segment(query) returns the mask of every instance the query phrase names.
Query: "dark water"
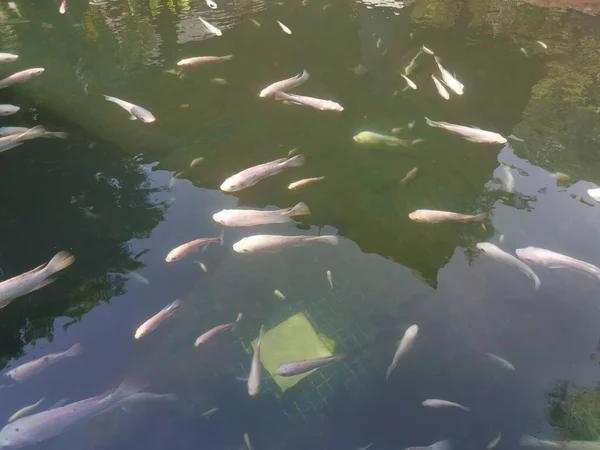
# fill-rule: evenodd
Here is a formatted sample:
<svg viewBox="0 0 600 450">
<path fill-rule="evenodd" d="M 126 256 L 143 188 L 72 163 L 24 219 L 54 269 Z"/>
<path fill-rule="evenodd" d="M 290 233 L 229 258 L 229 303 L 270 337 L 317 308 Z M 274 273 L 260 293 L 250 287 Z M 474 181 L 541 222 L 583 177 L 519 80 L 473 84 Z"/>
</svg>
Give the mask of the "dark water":
<svg viewBox="0 0 600 450">
<path fill-rule="evenodd" d="M 128 412 L 117 409 L 87 421 L 36 447 L 51 449 L 239 449 L 247 432 L 255 449 L 356 449 L 375 441 L 374 448 L 401 449 L 451 438 L 454 448 L 482 449 L 501 431 L 500 449 L 516 448 L 522 433 L 555 440 L 595 440 L 600 437 L 596 354 L 599 330 L 598 281 L 566 270 L 535 269 L 543 284 L 538 292 L 519 271 L 478 254 L 475 243 L 490 240 L 509 252 L 532 244 L 600 265 L 600 209 L 586 191 L 600 181 L 599 19 L 577 11 L 496 0 L 418 0 L 411 5 L 319 0 L 275 2 L 217 2 L 220 8 L 211 11 L 202 1 L 110 1 L 99 6 L 71 0 L 64 16 L 54 2 L 16 0 L 21 17 L 3 3 L 0 49 L 22 55 L 17 62 L 0 66 L 2 76 L 30 67 L 45 67 L 43 76 L 0 92 L 0 102 L 20 105 L 22 111 L 1 121 L 5 125 L 34 126 L 70 132 L 69 140 L 38 139 L 1 155 L 0 266 L 6 279 L 31 269 L 65 249 L 78 258 L 52 285 L 23 297 L 0 311 L 0 356 L 7 369 L 80 342 L 85 350 L 80 356 L 64 360 L 24 383 L 1 390 L 0 414 L 7 420 L 16 410 L 46 396 L 46 407 L 66 396 L 73 402 L 108 391 L 130 376 L 146 378 L 151 392 L 176 394 L 178 401 L 146 403 Z M 311 374 L 283 393 L 273 379 L 263 380 L 260 396 L 251 398 L 243 381 L 250 367 L 251 345 L 262 325 L 271 331 L 299 313 L 311 333 L 287 328 L 290 338 L 310 348 L 316 335 L 337 353 L 350 352 L 346 361 Z M 225 244 L 168 265 L 164 258 L 171 249 L 194 238 L 218 236 L 222 229 L 211 216 L 225 207 L 284 208 L 305 201 L 313 213 L 289 224 L 225 230 Z M 239 255 L 231 245 L 246 235 L 265 234 L 339 234 L 340 246 L 315 245 L 272 253 Z M 297 92 L 338 101 L 346 108 L 342 113 L 320 111 L 257 97 L 261 88 L 306 69 L 312 76 Z M 304 167 L 289 170 L 233 195 L 220 192 L 222 180 L 247 167 L 286 156 L 296 146 L 308 158 Z M 433 58 L 423 54 L 411 76 L 419 90 L 406 90 L 400 74 L 425 43 L 465 85 L 465 95 L 443 100 L 432 85 Z M 471 143 L 426 125 L 423 117 L 479 127 L 513 137 L 505 146 Z M 420 208 L 491 214 L 487 224 L 417 224 L 407 214 Z M 351 138 L 363 129 L 388 134 L 396 127 L 405 127 L 399 138 L 424 141 L 408 148 L 358 146 Z M 139 325 L 177 297 L 184 305 L 158 329 L 139 341 L 132 336 Z M 167 72 L 181 59 L 193 56 L 234 54 L 233 61 L 199 67 L 181 77 Z M 386 383 L 385 371 L 407 326 L 419 324 L 417 341 Z M 126 112 L 102 98 L 105 93 L 146 107 L 158 118 L 152 125 L 128 120 Z M 232 321 L 240 311 L 244 316 L 238 328 L 197 349 L 192 345 L 197 336 L 216 325 Z M 422 408 L 424 398 L 444 398 L 472 407 L 472 411 Z M 285 188 L 291 181 L 325 175 L 324 181 L 292 192 Z M 484 352 L 499 354 L 517 367 L 513 373 L 490 363 Z M 200 16 L 224 30 L 221 38 L 208 34 L 196 17 Z M 514 177 L 514 192 L 506 192 L 504 162 Z M 405 185 L 399 182 L 412 167 L 420 169 L 415 180 Z M 285 348 L 272 343 L 263 353 L 285 355 Z M 276 19 L 293 29 L 291 37 L 281 32 Z M 567 173 L 569 181 L 557 181 L 551 173 Z M 134 272 L 150 280 L 147 285 L 127 273 Z M 205 158 L 196 169 L 189 164 L 196 157 Z M 275 288 L 286 294 L 286 301 L 273 296 Z M 207 419 L 201 415 L 212 407 L 219 410 Z M 226 79 L 226 86 L 210 82 L 212 78 Z M 367 73 L 352 71 L 361 63 Z M 325 275 L 333 273 L 333 289 Z"/>
</svg>

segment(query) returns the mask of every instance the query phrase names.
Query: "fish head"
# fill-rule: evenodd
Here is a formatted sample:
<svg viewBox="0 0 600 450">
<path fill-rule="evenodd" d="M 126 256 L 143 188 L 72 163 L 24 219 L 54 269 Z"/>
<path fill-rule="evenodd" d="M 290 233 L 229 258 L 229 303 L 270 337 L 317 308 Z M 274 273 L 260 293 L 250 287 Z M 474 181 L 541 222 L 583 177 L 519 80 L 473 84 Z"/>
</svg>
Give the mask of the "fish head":
<svg viewBox="0 0 600 450">
<path fill-rule="evenodd" d="M 151 123 L 156 121 L 155 117 L 148 111 L 141 108 L 137 106 L 136 106 L 131 109 L 130 113 L 139 120 L 144 123 Z"/>
<path fill-rule="evenodd" d="M 420 221 L 422 217 L 419 211 L 418 210 L 410 213 L 409 214 L 409 218 L 414 221 Z"/>
<path fill-rule="evenodd" d="M 515 253 L 520 260 L 527 262 L 533 262 L 541 260 L 540 254 L 539 250 L 533 247 L 528 247 L 526 248 L 520 248 L 515 250 Z"/>
<path fill-rule="evenodd" d="M 137 329 L 134 336 L 135 339 L 138 340 L 145 336 L 148 332 L 148 331 L 145 327 L 141 327 Z"/>
<path fill-rule="evenodd" d="M 365 136 L 366 138 L 365 132 L 361 132 L 354 136 L 353 139 L 355 142 L 360 143 L 365 142 Z"/>
<path fill-rule="evenodd" d="M 35 442 L 28 436 L 27 430 L 22 430 L 21 420 L 17 420 L 6 425 L 0 432 L 0 449 L 17 449 L 33 443 Z"/>
<path fill-rule="evenodd" d="M 30 69 L 29 72 L 31 76 L 38 76 L 44 73 L 45 69 L 43 68 L 32 68 L 34 69 Z"/>
<path fill-rule="evenodd" d="M 485 242 L 481 242 L 476 244 L 477 249 L 478 249 L 485 252 L 485 251 L 490 249 L 491 245 L 489 243 Z"/>
<path fill-rule="evenodd" d="M 226 226 L 228 225 L 228 216 L 227 212 L 224 210 L 213 215 L 213 220 L 216 222 Z"/>
<path fill-rule="evenodd" d="M 178 252 L 174 250 L 170 252 L 165 259 L 165 261 L 169 263 L 174 262 L 180 259 L 181 258 L 181 254 Z"/>
<path fill-rule="evenodd" d="M 244 238 L 233 245 L 233 250 L 238 253 L 247 253 L 252 251 L 252 247 L 249 242 L 248 239 Z"/>
<path fill-rule="evenodd" d="M 264 98 L 269 96 L 273 94 L 272 93 L 271 91 L 267 89 L 263 89 L 259 94 L 259 97 Z"/>
<path fill-rule="evenodd" d="M 225 192 L 235 192 L 243 189 L 246 187 L 242 180 L 239 180 L 237 176 L 232 176 L 224 181 L 220 187 L 221 190 Z"/>
</svg>

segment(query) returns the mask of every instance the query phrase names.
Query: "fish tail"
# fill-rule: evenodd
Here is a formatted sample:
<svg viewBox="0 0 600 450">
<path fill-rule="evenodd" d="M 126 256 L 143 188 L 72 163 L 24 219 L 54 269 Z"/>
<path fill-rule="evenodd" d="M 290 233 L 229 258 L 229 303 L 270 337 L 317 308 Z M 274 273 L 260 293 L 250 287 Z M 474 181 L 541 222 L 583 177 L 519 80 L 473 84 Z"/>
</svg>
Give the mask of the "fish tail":
<svg viewBox="0 0 600 450">
<path fill-rule="evenodd" d="M 304 165 L 306 159 L 304 154 L 302 154 L 294 156 L 286 161 L 285 162 L 286 167 L 299 167 Z"/>
<path fill-rule="evenodd" d="M 53 257 L 47 265 L 45 269 L 49 271 L 51 275 L 66 268 L 72 264 L 75 260 L 74 256 L 65 251 L 61 251 Z"/>
<path fill-rule="evenodd" d="M 487 221 L 489 217 L 489 213 L 480 213 L 482 214 L 475 215 L 472 219 L 472 221 L 477 222 L 482 222 Z"/>
<path fill-rule="evenodd" d="M 302 83 L 306 82 L 310 77 L 310 75 L 306 70 L 302 70 L 304 71 L 300 74 L 298 76 L 299 81 Z"/>
<path fill-rule="evenodd" d="M 390 376 L 393 370 L 394 370 L 396 366 L 397 365 L 393 363 L 387 368 L 386 373 L 386 380 L 389 379 Z"/>
<path fill-rule="evenodd" d="M 169 311 L 169 314 L 172 314 L 175 309 L 176 309 L 183 304 L 182 300 L 178 299 L 166 307 Z"/>
<path fill-rule="evenodd" d="M 309 208 L 304 202 L 301 202 L 299 203 L 293 207 L 288 209 L 284 214 L 285 215 L 292 217 L 297 216 L 308 215 L 312 214 Z"/>
<path fill-rule="evenodd" d="M 533 278 L 535 290 L 539 290 L 540 286 L 541 286 L 541 282 L 539 278 L 536 274 L 532 272 L 531 276 L 532 280 Z M 598 275 L 599 280 L 600 279 L 600 275 Z"/>
<path fill-rule="evenodd" d="M 70 348 L 66 351 L 64 352 L 64 356 L 67 357 L 73 357 L 77 356 L 82 353 L 83 349 L 83 347 L 80 343 L 76 343 Z"/>
<path fill-rule="evenodd" d="M 438 123 L 426 117 L 425 118 L 426 124 L 432 127 L 437 127 L 438 125 Z"/>
<path fill-rule="evenodd" d="M 110 399 L 115 399 L 115 401 L 119 401 L 124 399 L 146 388 L 148 384 L 145 380 L 133 379 L 129 379 L 122 382 L 116 390 L 109 395 Z"/>
<path fill-rule="evenodd" d="M 63 139 L 68 139 L 69 137 L 69 133 L 67 132 L 47 132 L 48 137 L 58 138 Z"/>
<path fill-rule="evenodd" d="M 438 65 L 439 65 L 441 61 L 439 57 L 438 56 L 434 56 L 434 59 Z"/>
<path fill-rule="evenodd" d="M 326 235 L 324 236 L 320 236 L 315 238 L 315 240 L 332 245 L 338 245 L 339 241 L 339 239 L 335 236 Z"/>
<path fill-rule="evenodd" d="M 471 407 L 469 407 L 461 405 L 460 407 L 465 411 L 469 412 L 471 411 Z"/>
<path fill-rule="evenodd" d="M 163 399 L 171 401 L 177 401 L 178 399 L 178 398 L 175 393 L 170 393 L 162 396 Z"/>
<path fill-rule="evenodd" d="M 232 60 L 234 56 L 235 55 L 232 54 L 224 56 L 220 59 L 223 61 L 225 61 Z"/>
<path fill-rule="evenodd" d="M 435 443 L 430 446 L 429 445 L 429 449 L 434 450 L 451 450 L 452 448 L 451 442 L 448 440 L 443 440 Z"/>
</svg>

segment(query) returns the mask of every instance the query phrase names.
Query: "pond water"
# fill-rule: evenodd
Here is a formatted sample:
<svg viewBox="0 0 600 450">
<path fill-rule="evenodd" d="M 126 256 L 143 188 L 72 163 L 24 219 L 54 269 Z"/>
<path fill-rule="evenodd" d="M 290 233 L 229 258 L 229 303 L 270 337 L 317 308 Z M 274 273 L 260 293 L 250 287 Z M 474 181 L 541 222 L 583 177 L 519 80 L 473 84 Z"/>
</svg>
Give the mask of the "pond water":
<svg viewBox="0 0 600 450">
<path fill-rule="evenodd" d="M 175 400 L 137 401 L 82 420 L 53 437 L 32 438 L 31 446 L 46 449 L 245 449 L 244 433 L 255 449 L 376 449 L 400 449 L 448 440 L 451 449 L 485 449 L 501 433 L 498 449 L 518 448 L 522 434 L 555 441 L 595 441 L 600 438 L 597 346 L 600 330 L 599 278 L 564 269 L 531 265 L 541 282 L 539 291 L 523 273 L 482 253 L 475 244 L 489 241 L 512 255 L 521 247 L 541 247 L 600 266 L 600 205 L 586 192 L 600 184 L 600 32 L 600 18 L 578 10 L 499 0 L 303 0 L 283 1 L 217 0 L 217 10 L 198 0 L 110 0 L 95 4 L 70 0 L 63 15 L 56 1 L 17 0 L 0 4 L 0 51 L 19 54 L 17 61 L 0 65 L 0 78 L 30 67 L 46 68 L 40 77 L 0 90 L 0 102 L 21 106 L 19 113 L 1 118 L 2 126 L 36 126 L 69 134 L 68 139 L 34 139 L 1 154 L 0 265 L 4 281 L 32 269 L 64 249 L 77 258 L 51 285 L 18 298 L 0 311 L 0 354 L 7 386 L 0 390 L 1 420 L 45 397 L 36 414 L 65 397 L 68 403 L 105 394 L 125 380 L 146 380 L 146 392 L 174 394 Z M 220 210 L 238 208 L 272 210 L 291 207 L 305 201 L 311 212 L 288 223 L 224 228 L 211 217 Z M 344 111 L 324 111 L 258 96 L 263 87 L 307 70 L 311 79 L 289 92 L 336 101 Z M 232 244 L 256 234 L 338 236 L 338 246 L 317 243 L 274 251 L 237 253 Z M 307 161 L 238 192 L 222 192 L 223 181 L 241 170 L 291 155 L 305 155 Z M 344 353 L 345 359 L 299 378 L 272 376 L 274 367 L 289 360 Z M 60 361 L 24 382 L 13 383 L 8 370 L 79 343 L 84 351 Z M 506 144 L 474 143 L 426 123 L 425 118 L 494 131 L 507 138 Z M 490 215 L 483 223 L 417 223 L 408 217 L 417 208 Z M 433 57 L 421 49 L 424 44 L 464 86 L 464 94 L 441 98 L 430 76 L 442 77 Z M 164 259 L 173 248 L 195 239 L 217 237 L 223 232 L 223 242 L 169 264 Z M 246 383 L 261 325 L 264 329 L 260 393 L 250 397 Z M 184 303 L 157 328 L 139 340 L 133 338 L 139 326 L 177 298 Z M 386 371 L 407 328 L 418 324 L 417 338 L 386 381 Z M 123 99 L 150 110 L 157 121 L 144 124 L 102 95 Z M 400 146 L 357 143 L 352 137 L 365 130 L 404 140 Z M 195 339 L 211 328 L 234 321 L 240 312 L 243 316 L 236 327 L 195 348 Z M 176 63 L 185 58 L 210 55 L 234 58 L 181 71 Z M 423 407 L 425 398 L 454 401 L 471 409 Z M 292 190 L 286 187 L 295 180 L 324 176 L 323 180 Z M 506 370 L 486 353 L 508 360 L 516 370 Z M 198 16 L 222 30 L 222 37 L 209 32 Z M 17 447 L 0 431 L 0 447 Z M 410 89 L 400 74 L 407 74 L 419 89 Z M 419 169 L 413 180 L 401 181 L 413 167 Z M 284 34 L 277 20 L 293 32 Z M 19 433 L 33 433 L 28 424 Z"/>
</svg>

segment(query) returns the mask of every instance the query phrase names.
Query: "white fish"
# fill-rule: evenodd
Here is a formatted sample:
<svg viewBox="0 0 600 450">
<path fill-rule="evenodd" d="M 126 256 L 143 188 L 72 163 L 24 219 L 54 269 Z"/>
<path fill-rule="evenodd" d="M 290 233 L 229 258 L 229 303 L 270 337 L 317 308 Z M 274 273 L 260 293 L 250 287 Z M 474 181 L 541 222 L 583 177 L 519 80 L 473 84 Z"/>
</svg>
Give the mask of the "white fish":
<svg viewBox="0 0 600 450">
<path fill-rule="evenodd" d="M 506 360 L 498 356 L 491 353 L 486 352 L 485 354 L 495 363 L 507 370 L 513 371 L 516 370 L 514 365 L 509 362 Z"/>
<path fill-rule="evenodd" d="M 531 247 L 516 249 L 516 254 L 518 258 L 528 263 L 538 265 L 549 268 L 566 268 L 592 276 L 600 279 L 600 268 L 590 263 L 580 260 L 555 252 L 546 249 Z"/>
<path fill-rule="evenodd" d="M 503 163 L 502 162 L 502 166 L 505 174 L 505 178 L 503 183 L 505 191 L 511 193 L 514 191 L 514 177 L 511 172 L 510 168 L 507 164 Z"/>
<path fill-rule="evenodd" d="M 281 300 L 286 300 L 286 296 L 280 291 L 276 289 L 274 291 L 274 295 L 280 299 Z"/>
<path fill-rule="evenodd" d="M 359 144 L 372 145 L 382 145 L 395 147 L 400 146 L 408 146 L 408 141 L 400 139 L 394 136 L 390 136 L 384 135 L 378 133 L 367 131 L 363 131 L 354 136 L 353 135 L 353 140 Z"/>
<path fill-rule="evenodd" d="M 547 49 L 548 48 L 547 44 L 546 44 L 543 42 L 538 40 L 537 42 L 536 40 L 537 43 L 545 49 Z"/>
<path fill-rule="evenodd" d="M 0 309 L 5 307 L 17 298 L 39 289 L 54 281 L 51 276 L 71 265 L 76 259 L 67 252 L 63 251 L 55 255 L 47 264 L 43 264 L 36 268 L 28 272 L 4 281 L 0 283 Z"/>
<path fill-rule="evenodd" d="M 279 173 L 288 168 L 302 166 L 305 162 L 305 156 L 301 154 L 288 159 L 284 158 L 258 165 L 244 170 L 226 179 L 219 188 L 225 192 L 236 192 L 255 185 L 261 180 Z"/>
<path fill-rule="evenodd" d="M 19 57 L 18 55 L 7 53 L 0 53 L 0 64 L 3 63 L 7 63 L 16 61 Z"/>
<path fill-rule="evenodd" d="M 199 238 L 181 245 L 177 247 L 170 251 L 164 261 L 171 263 L 179 260 L 183 258 L 193 252 L 197 252 L 199 249 L 203 249 L 207 247 L 213 243 L 219 243 L 223 246 L 223 240 L 222 235 L 218 237 L 210 238 Z"/>
<path fill-rule="evenodd" d="M 444 441 L 439 441 L 434 443 L 429 446 L 420 446 L 410 447 L 404 450 L 451 450 L 452 448 L 450 441 L 446 440 L 442 440 Z"/>
<path fill-rule="evenodd" d="M 193 261 L 197 264 L 198 264 L 202 271 L 205 271 L 203 272 L 207 273 L 207 268 L 205 264 L 199 261 L 195 260 Z"/>
<path fill-rule="evenodd" d="M 233 250 L 239 253 L 248 253 L 264 251 L 271 251 L 304 245 L 313 242 L 320 242 L 334 245 L 338 245 L 338 238 L 332 235 L 314 236 L 290 236 L 268 235 L 256 235 L 244 238 L 233 245 Z"/>
<path fill-rule="evenodd" d="M 432 74 L 431 76 L 437 90 L 440 96 L 447 100 L 450 98 L 449 94 L 445 88 L 438 79 L 435 75 Z"/>
<path fill-rule="evenodd" d="M 248 210 L 235 209 L 229 210 L 223 210 L 213 215 L 213 220 L 223 225 L 233 227 L 244 227 L 267 224 L 280 223 L 286 223 L 292 221 L 292 217 L 307 215 L 311 214 L 310 210 L 305 203 L 301 202 L 294 207 L 272 211 Z"/>
<path fill-rule="evenodd" d="M 275 100 L 286 100 L 295 104 L 307 106 L 323 111 L 327 110 L 336 111 L 343 111 L 344 109 L 340 104 L 333 101 L 310 97 L 292 94 L 288 94 L 283 92 L 275 92 Z"/>
<path fill-rule="evenodd" d="M 426 117 L 425 119 L 427 124 L 432 127 L 442 128 L 452 133 L 457 134 L 470 142 L 503 144 L 507 142 L 506 138 L 497 133 L 470 127 L 463 126 L 444 122 L 436 122 Z"/>
<path fill-rule="evenodd" d="M 21 145 L 24 141 L 33 139 L 45 136 L 47 132 L 43 126 L 39 125 L 20 133 L 17 133 L 5 136 L 0 138 L 0 152 L 6 151 Z"/>
<path fill-rule="evenodd" d="M 285 377 L 293 376 L 308 372 L 343 360 L 347 357 L 344 353 L 339 355 L 322 357 L 298 361 L 287 362 L 279 365 L 275 370 L 275 374 Z"/>
<path fill-rule="evenodd" d="M 77 343 L 64 352 L 55 353 L 51 353 L 39 358 L 16 367 L 5 374 L 8 377 L 17 382 L 21 382 L 30 378 L 40 373 L 50 366 L 66 358 L 78 356 L 83 351 L 83 347 L 81 344 Z"/>
<path fill-rule="evenodd" d="M 291 89 L 297 87 L 305 82 L 310 78 L 310 74 L 304 69 L 303 72 L 293 77 L 276 82 L 270 85 L 265 88 L 260 92 L 259 97 L 265 97 L 274 96 L 278 92 L 286 92 Z"/>
<path fill-rule="evenodd" d="M 16 113 L 20 110 L 20 107 L 14 105 L 8 104 L 0 104 L 0 116 L 5 116 L 12 115 Z"/>
<path fill-rule="evenodd" d="M 433 210 L 421 209 L 409 213 L 409 218 L 414 221 L 418 222 L 427 223 L 454 222 L 482 222 L 487 220 L 489 216 L 488 212 L 475 215 L 466 215 L 458 213 L 438 210 Z"/>
<path fill-rule="evenodd" d="M 593 199 L 598 202 L 600 202 L 600 188 L 596 188 L 594 189 L 590 189 L 587 191 L 589 196 Z"/>
<path fill-rule="evenodd" d="M 333 289 L 333 281 L 332 274 L 331 270 L 327 270 L 326 274 L 327 278 L 328 281 L 331 289 Z"/>
<path fill-rule="evenodd" d="M 45 399 L 43 396 L 39 401 L 31 405 L 26 406 L 16 412 L 8 419 L 8 423 L 12 422 L 17 419 L 27 415 L 43 403 Z"/>
<path fill-rule="evenodd" d="M 236 326 L 242 318 L 244 314 L 239 313 L 235 322 L 228 323 L 216 326 L 199 336 L 194 343 L 194 346 L 197 347 L 207 342 L 222 332 L 230 330 L 234 330 Z"/>
<path fill-rule="evenodd" d="M 292 33 L 292 31 L 286 26 L 278 20 L 276 22 L 278 23 L 283 32 L 289 35 L 293 34 Z"/>
<path fill-rule="evenodd" d="M 529 266 L 517 258 L 501 249 L 495 245 L 487 242 L 481 242 L 476 244 L 477 248 L 495 260 L 508 264 L 515 267 L 531 279 L 532 279 L 536 290 L 538 290 L 541 284 L 539 277 L 535 273 Z"/>
<path fill-rule="evenodd" d="M 62 0 L 62 1 L 59 8 L 59 13 L 61 14 L 65 14 L 67 9 L 67 0 Z"/>
<path fill-rule="evenodd" d="M 407 82 L 408 86 L 414 90 L 418 89 L 417 88 L 417 85 L 411 80 L 406 76 L 404 74 L 400 74 L 405 80 Z"/>
<path fill-rule="evenodd" d="M 177 308 L 182 305 L 183 302 L 178 299 L 172 303 L 163 308 L 163 309 L 139 326 L 135 333 L 134 338 L 139 339 L 143 337 L 160 326 L 163 321 L 168 317 L 172 315 Z"/>
<path fill-rule="evenodd" d="M 487 446 L 487 450 L 491 450 L 497 446 L 500 441 L 502 436 L 502 432 L 500 431 L 495 439 L 492 440 Z"/>
<path fill-rule="evenodd" d="M 457 80 L 454 76 L 441 65 L 439 57 L 435 56 L 434 58 L 442 76 L 442 79 L 450 89 L 459 95 L 463 95 L 464 91 L 464 85 Z"/>
<path fill-rule="evenodd" d="M 16 73 L 4 79 L 0 80 L 0 88 L 5 88 L 16 84 L 25 82 L 34 77 L 39 76 L 44 73 L 45 69 L 43 68 L 34 68 L 30 69 L 27 69 Z"/>
<path fill-rule="evenodd" d="M 228 61 L 233 59 L 233 55 L 227 55 L 223 56 L 208 56 L 194 57 L 188 58 L 181 60 L 176 64 L 180 67 L 187 68 L 204 64 L 214 62 L 221 62 Z"/>
<path fill-rule="evenodd" d="M 150 111 L 142 107 L 128 102 L 117 98 L 106 95 L 104 95 L 105 99 L 118 105 L 130 113 L 129 120 L 135 120 L 139 119 L 142 123 L 150 123 L 155 122 L 155 118 Z"/>
<path fill-rule="evenodd" d="M 247 450 L 253 450 L 253 448 L 250 442 L 249 436 L 248 433 L 244 433 L 244 440 Z"/>
<path fill-rule="evenodd" d="M 256 396 L 259 392 L 261 381 L 261 377 L 262 365 L 260 353 L 261 353 L 261 346 L 264 335 L 264 326 L 261 326 L 259 336 L 254 353 L 252 360 L 250 371 L 248 379 L 248 392 L 250 396 Z"/>
<path fill-rule="evenodd" d="M 466 407 L 457 403 L 449 401 L 438 399 L 427 399 L 422 402 L 422 406 L 435 408 L 444 407 L 456 407 L 468 412 L 472 409 L 470 407 Z"/>
<path fill-rule="evenodd" d="M 415 324 L 409 327 L 406 331 L 403 337 L 399 343 L 398 347 L 391 363 L 386 371 L 386 379 L 388 379 L 392 372 L 394 370 L 402 356 L 408 352 L 413 346 L 418 333 L 418 325 Z"/>
<path fill-rule="evenodd" d="M 222 35 L 222 31 L 213 25 L 209 23 L 200 17 L 199 18 L 199 19 L 206 28 L 213 34 L 220 36 Z"/>
<path fill-rule="evenodd" d="M 0 127 L 0 136 L 6 136 L 25 133 L 28 131 L 32 130 L 32 128 L 20 127 L 4 126 L 6 127 Z M 41 137 L 46 138 L 53 138 L 68 139 L 70 133 L 64 132 L 54 132 L 46 130 Z"/>
<path fill-rule="evenodd" d="M 324 177 L 326 176 L 319 176 L 321 177 L 316 177 L 299 180 L 290 184 L 288 187 L 289 190 L 293 190 L 315 182 L 321 181 L 326 178 Z"/>
<path fill-rule="evenodd" d="M 434 52 L 425 46 L 423 44 L 421 48 L 422 50 L 422 51 L 426 53 L 426 54 L 433 55 L 434 55 Z"/>
<path fill-rule="evenodd" d="M 200 417 L 204 418 L 208 418 L 209 417 L 218 411 L 218 408 L 211 408 L 200 415 Z"/>
<path fill-rule="evenodd" d="M 213 1 L 211 0 L 206 0 L 206 5 L 212 9 L 217 9 L 218 5 Z"/>
</svg>

